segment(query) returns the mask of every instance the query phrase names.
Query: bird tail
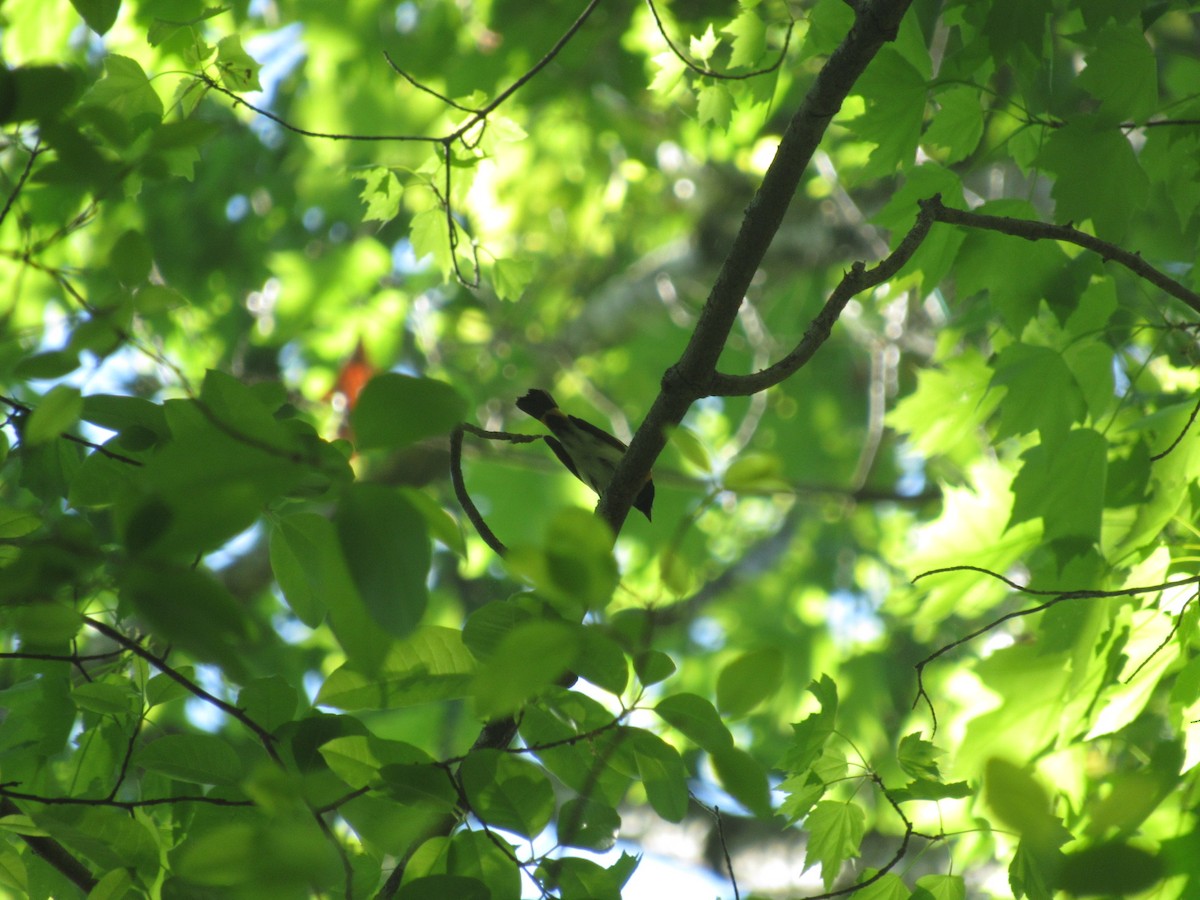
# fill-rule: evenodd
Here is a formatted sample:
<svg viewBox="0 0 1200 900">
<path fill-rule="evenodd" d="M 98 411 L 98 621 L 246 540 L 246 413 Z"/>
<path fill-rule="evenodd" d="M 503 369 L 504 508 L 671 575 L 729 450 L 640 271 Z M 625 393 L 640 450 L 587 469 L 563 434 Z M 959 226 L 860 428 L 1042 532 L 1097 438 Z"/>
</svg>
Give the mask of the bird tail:
<svg viewBox="0 0 1200 900">
<path fill-rule="evenodd" d="M 551 411 L 557 408 L 557 404 L 548 392 L 538 389 L 532 389 L 516 401 L 517 408 L 540 421 Z"/>
</svg>

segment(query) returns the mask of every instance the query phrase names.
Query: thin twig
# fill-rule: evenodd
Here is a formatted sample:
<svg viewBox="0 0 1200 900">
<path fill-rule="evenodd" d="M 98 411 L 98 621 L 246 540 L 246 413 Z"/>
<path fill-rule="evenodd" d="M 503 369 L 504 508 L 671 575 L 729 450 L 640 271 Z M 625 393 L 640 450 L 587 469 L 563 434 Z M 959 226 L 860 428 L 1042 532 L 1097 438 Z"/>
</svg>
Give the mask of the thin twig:
<svg viewBox="0 0 1200 900">
<path fill-rule="evenodd" d="M 164 660 L 108 624 L 86 615 L 81 617 L 84 623 L 140 657 L 195 696 L 229 715 L 257 736 L 268 754 L 275 762 L 282 763 L 274 744 L 277 738 L 238 707 L 215 696 L 179 672 Z"/>
<path fill-rule="evenodd" d="M 1183 302 L 1200 314 L 1200 295 L 1148 263 L 1137 253 L 1131 252 L 1117 245 L 1081 231 L 1070 225 L 1058 225 L 1010 217 L 983 214 L 946 207 L 942 202 L 940 193 L 920 203 L 922 211 L 929 210 L 935 221 L 994 231 L 1029 240 L 1055 240 L 1074 244 L 1096 253 L 1105 261 L 1114 261 Z"/>
<path fill-rule="evenodd" d="M 1035 596 L 1047 596 L 1052 599 L 1032 607 L 1006 613 L 964 636 L 943 646 L 918 662 L 915 666 L 917 677 L 917 694 L 913 701 L 914 707 L 923 699 L 928 707 L 932 718 L 932 731 L 935 735 L 938 726 L 935 708 L 924 686 L 924 671 L 927 665 L 938 658 L 1013 619 L 1025 617 L 1044 611 L 1065 601 L 1083 599 L 1098 599 L 1137 595 L 1158 592 L 1178 587 L 1200 583 L 1200 575 L 1171 582 L 1112 590 L 1100 590 L 1086 589 L 1063 591 L 1036 589 L 1025 586 L 989 569 L 971 565 L 960 565 L 929 570 L 921 573 L 912 579 L 913 583 L 933 575 L 964 571 L 975 572 L 989 576 L 1004 583 L 1017 592 Z"/>
<path fill-rule="evenodd" d="M 1165 648 L 1178 632 L 1182 622 L 1183 615 L 1187 608 L 1199 595 L 1192 595 L 1180 609 L 1168 633 L 1156 647 L 1141 661 L 1130 675 L 1124 680 L 1123 684 L 1129 684 L 1155 656 Z"/>
<path fill-rule="evenodd" d="M 13 189 L 8 196 L 4 205 L 0 212 L 0 226 L 5 221 L 17 197 L 23 188 L 31 173 L 34 164 L 38 156 L 45 151 L 40 147 L 40 136 L 35 142 L 33 147 L 28 149 L 28 157 L 21 173 Z"/>
<path fill-rule="evenodd" d="M 789 21 L 783 46 L 777 59 L 769 66 L 746 73 L 732 74 L 709 69 L 694 62 L 673 42 L 660 15 L 654 0 L 646 0 L 660 34 L 674 55 L 688 68 L 699 75 L 720 80 L 745 80 L 773 72 L 779 68 L 786 57 L 795 24 L 794 19 Z"/>
<path fill-rule="evenodd" d="M 135 809 L 176 804 L 188 802 L 227 807 L 244 807 L 255 806 L 254 801 L 247 799 L 241 800 L 201 795 L 188 795 L 127 801 L 117 800 L 112 797 L 95 798 L 77 797 L 52 797 L 12 790 L 9 786 L 18 782 L 0 784 L 0 795 L 19 800 L 54 806 L 82 806 L 119 808 L 132 813 Z"/>
<path fill-rule="evenodd" d="M 1150 456 L 1150 461 L 1155 462 L 1164 458 L 1176 449 L 1190 430 L 1200 412 L 1200 398 L 1198 398 L 1186 423 L 1180 432 L 1166 449 L 1157 454 Z"/>
<path fill-rule="evenodd" d="M 89 448 L 108 458 L 130 465 L 140 467 L 145 465 L 140 461 L 108 449 L 102 445 L 85 439 L 67 432 L 62 432 L 59 437 L 70 442 Z M 33 408 L 20 402 L 4 396 L 0 396 L 0 402 L 8 405 L 16 413 L 27 415 L 33 412 Z"/>
<path fill-rule="evenodd" d="M 388 52 L 384 50 L 383 55 L 393 71 L 414 87 L 427 94 L 434 97 L 446 105 L 465 113 L 472 114 L 477 114 L 479 110 L 464 106 L 427 86 L 400 68 Z"/>
<path fill-rule="evenodd" d="M 740 894 L 724 831 L 724 824 L 719 807 L 714 805 L 710 811 L 716 823 L 717 833 L 720 846 L 726 868 L 734 894 L 734 900 L 740 900 Z"/>
</svg>

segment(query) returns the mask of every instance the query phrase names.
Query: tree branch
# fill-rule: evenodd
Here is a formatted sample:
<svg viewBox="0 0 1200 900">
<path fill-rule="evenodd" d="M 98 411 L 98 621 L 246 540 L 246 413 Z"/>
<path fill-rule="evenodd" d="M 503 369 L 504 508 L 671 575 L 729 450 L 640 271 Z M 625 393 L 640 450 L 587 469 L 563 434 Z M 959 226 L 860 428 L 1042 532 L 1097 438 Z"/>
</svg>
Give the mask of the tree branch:
<svg viewBox="0 0 1200 900">
<path fill-rule="evenodd" d="M 1116 262 L 1183 302 L 1195 312 L 1200 313 L 1200 295 L 1181 284 L 1145 261 L 1140 255 L 1067 225 L 1057 225 L 1016 218 L 983 214 L 950 208 L 943 205 L 940 193 L 921 203 L 922 211 L 930 210 L 935 221 L 956 225 L 995 231 L 1029 240 L 1055 240 L 1074 244 L 1100 255 L 1103 260 Z"/>
<path fill-rule="evenodd" d="M 98 883 L 98 879 L 93 876 L 91 871 L 54 839 L 45 836 L 21 835 L 21 838 L 33 852 L 86 893 L 90 893 Z M 25 814 L 13 801 L 6 797 L 0 797 L 0 816 L 24 816 Z"/>
<path fill-rule="evenodd" d="M 717 277 L 690 340 L 678 362 L 665 373 L 659 395 L 633 439 L 607 490 L 600 499 L 597 513 L 618 534 L 634 498 L 666 443 L 666 429 L 679 423 L 692 403 L 709 392 L 716 365 L 751 281 L 779 227 L 811 159 L 831 121 L 861 74 L 886 42 L 894 39 L 911 0 L 866 0 L 859 7 L 854 25 L 822 68 L 783 135 L 778 150 L 747 210 L 739 231 Z"/>
<path fill-rule="evenodd" d="M 689 69 L 699 75 L 719 80 L 745 80 L 776 71 L 786 57 L 795 24 L 794 18 L 789 20 L 783 45 L 776 60 L 768 66 L 745 73 L 731 74 L 709 69 L 694 62 L 680 49 L 670 36 L 654 0 L 646 0 L 661 37 L 675 56 Z"/>
<path fill-rule="evenodd" d="M 220 710 L 239 722 L 258 737 L 268 755 L 277 763 L 282 762 L 274 746 L 276 737 L 245 713 L 245 711 L 215 696 L 183 675 L 162 659 L 116 629 L 103 622 L 86 615 L 81 618 L 86 624 L 152 665 L 169 678 L 182 686 L 190 693 Z"/>
<path fill-rule="evenodd" d="M 709 395 L 736 396 L 752 394 L 765 390 L 785 380 L 806 364 L 829 336 L 832 328 L 849 300 L 855 295 L 890 280 L 911 257 L 927 235 L 934 221 L 932 212 L 922 209 L 912 228 L 892 253 L 872 269 L 867 270 L 862 262 L 856 262 L 835 289 L 822 309 L 813 320 L 800 343 L 785 357 L 776 364 L 751 375 L 727 375 L 717 372 L 710 380 Z"/>
<path fill-rule="evenodd" d="M 1015 591 L 1034 596 L 1045 596 L 1051 599 L 1032 607 L 1013 611 L 1002 615 L 969 633 L 941 647 L 918 662 L 915 666 L 917 677 L 917 694 L 913 701 L 914 708 L 923 698 L 930 711 L 932 719 L 932 732 L 936 735 L 937 725 L 936 711 L 924 685 L 924 671 L 927 665 L 938 658 L 1013 619 L 1025 617 L 1044 611 L 1062 602 L 1080 599 L 1097 599 L 1139 595 L 1158 592 L 1183 586 L 1200 584 L 1200 575 L 1152 585 L 1137 586 L 1113 590 L 1082 589 L 1063 591 L 1036 589 L 1023 585 L 989 569 L 972 565 L 958 565 L 935 569 L 920 573 L 912 579 L 913 583 L 930 576 L 951 572 L 970 571 L 986 575 L 1003 582 Z"/>
</svg>

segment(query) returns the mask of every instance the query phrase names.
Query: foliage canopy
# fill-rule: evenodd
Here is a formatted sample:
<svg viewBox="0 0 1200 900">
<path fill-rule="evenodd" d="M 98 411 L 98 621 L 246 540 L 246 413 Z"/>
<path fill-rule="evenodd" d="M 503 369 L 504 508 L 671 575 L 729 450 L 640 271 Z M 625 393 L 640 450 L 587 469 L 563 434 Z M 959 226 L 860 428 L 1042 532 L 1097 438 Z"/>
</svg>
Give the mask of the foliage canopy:
<svg viewBox="0 0 1200 900">
<path fill-rule="evenodd" d="M 0 636 L 0 886 L 17 897 L 635 897 L 655 890 L 649 852 L 663 831 L 707 833 L 690 862 L 727 895 L 888 898 L 1198 895 L 1200 835 L 1193 798 L 1200 761 L 1199 389 L 1200 7 L 1186 0 L 748 0 L 667 5 L 255 0 L 8 0 L 0 10 Z M 536 385 L 631 444 L 600 505 L 556 464 L 512 400 Z M 657 489 L 654 523 L 624 518 L 652 465 Z"/>
</svg>

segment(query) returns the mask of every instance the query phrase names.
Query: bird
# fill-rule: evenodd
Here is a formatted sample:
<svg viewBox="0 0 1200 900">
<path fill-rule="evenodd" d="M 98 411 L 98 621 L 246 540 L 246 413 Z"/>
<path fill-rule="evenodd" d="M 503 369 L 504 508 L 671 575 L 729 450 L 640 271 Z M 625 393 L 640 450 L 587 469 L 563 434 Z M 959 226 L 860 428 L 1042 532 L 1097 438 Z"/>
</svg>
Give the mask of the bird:
<svg viewBox="0 0 1200 900">
<path fill-rule="evenodd" d="M 552 433 L 542 438 L 569 471 L 600 495 L 607 488 L 617 466 L 627 449 L 627 445 L 614 436 L 587 421 L 564 413 L 548 391 L 532 389 L 516 401 L 517 408 L 541 422 Z M 649 473 L 632 505 L 650 520 L 655 489 Z"/>
</svg>

